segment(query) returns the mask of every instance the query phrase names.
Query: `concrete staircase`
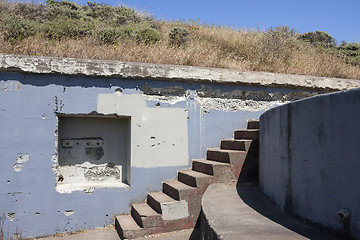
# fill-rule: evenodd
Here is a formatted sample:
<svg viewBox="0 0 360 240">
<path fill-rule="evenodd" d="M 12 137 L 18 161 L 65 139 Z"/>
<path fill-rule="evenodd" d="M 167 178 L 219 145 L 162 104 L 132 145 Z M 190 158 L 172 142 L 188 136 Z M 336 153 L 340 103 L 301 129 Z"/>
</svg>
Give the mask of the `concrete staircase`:
<svg viewBox="0 0 360 240">
<path fill-rule="evenodd" d="M 222 139 L 220 148 L 207 150 L 207 159 L 192 160 L 192 168 L 178 171 L 177 179 L 163 182 L 161 192 L 149 192 L 145 203 L 132 203 L 130 214 L 115 216 L 115 226 L 119 234 L 122 239 L 130 239 L 148 235 L 174 231 L 184 229 L 193 228 L 197 222 L 201 209 L 201 200 L 205 191 L 210 184 L 233 181 L 252 181 L 257 180 L 258 164 L 258 154 L 259 120 L 248 120 L 247 129 L 234 131 L 234 139 Z"/>
</svg>

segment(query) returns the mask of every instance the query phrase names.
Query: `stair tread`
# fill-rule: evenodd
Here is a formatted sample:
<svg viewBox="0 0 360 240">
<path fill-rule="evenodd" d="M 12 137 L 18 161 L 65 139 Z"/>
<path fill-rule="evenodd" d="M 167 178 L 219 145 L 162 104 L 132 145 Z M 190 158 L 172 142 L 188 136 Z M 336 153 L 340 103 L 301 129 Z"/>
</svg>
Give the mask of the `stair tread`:
<svg viewBox="0 0 360 240">
<path fill-rule="evenodd" d="M 153 209 L 146 203 L 134 203 L 136 204 L 132 204 L 132 207 L 139 213 L 141 217 L 157 216 L 161 215 L 158 213 Z"/>
<path fill-rule="evenodd" d="M 190 169 L 186 169 L 185 170 L 181 170 L 177 171 L 187 175 L 197 178 L 209 178 L 213 176 L 203 173 Z"/>
<path fill-rule="evenodd" d="M 204 159 L 195 159 L 197 160 L 193 160 L 193 162 L 200 162 L 206 164 L 215 165 L 230 166 L 230 165 L 231 164 L 227 163 L 216 161 Z"/>
<path fill-rule="evenodd" d="M 226 152 L 244 152 L 246 151 L 238 150 L 232 150 L 228 149 L 214 148 L 209 148 L 206 150 L 211 151 Z"/>
<path fill-rule="evenodd" d="M 174 188 L 180 190 L 188 190 L 195 189 L 195 187 L 192 187 L 188 185 L 177 180 L 168 180 L 170 181 L 165 181 L 163 182 Z"/>
<path fill-rule="evenodd" d="M 259 132 L 259 129 L 236 129 L 233 131 L 240 131 L 253 132 Z"/>
<path fill-rule="evenodd" d="M 121 229 L 126 230 L 138 230 L 142 229 L 135 221 L 131 215 L 127 214 L 128 215 L 119 215 L 115 216 L 115 217 L 119 223 L 121 227 Z"/>
<path fill-rule="evenodd" d="M 223 139 L 220 141 L 226 141 L 241 142 L 250 142 L 254 140 L 250 139 L 235 139 L 231 138 L 233 139 Z"/>
<path fill-rule="evenodd" d="M 151 192 L 147 194 L 149 195 L 155 200 L 160 203 L 172 202 L 176 202 L 177 200 L 174 199 L 168 195 L 160 191 L 158 192 Z"/>
</svg>

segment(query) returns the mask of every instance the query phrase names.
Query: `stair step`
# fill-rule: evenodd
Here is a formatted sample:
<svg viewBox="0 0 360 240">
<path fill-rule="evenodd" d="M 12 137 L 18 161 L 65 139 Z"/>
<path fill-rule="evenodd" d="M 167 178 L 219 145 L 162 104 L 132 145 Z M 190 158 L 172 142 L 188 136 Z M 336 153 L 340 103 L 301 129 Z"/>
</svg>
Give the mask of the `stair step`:
<svg viewBox="0 0 360 240">
<path fill-rule="evenodd" d="M 150 192 L 149 194 L 148 192 L 147 202 L 157 213 L 161 214 L 162 212 L 161 204 L 164 203 L 173 202 L 177 201 L 166 194 L 162 192 Z"/>
<path fill-rule="evenodd" d="M 251 119 L 253 120 L 248 120 L 247 127 L 247 129 L 259 129 L 260 125 L 259 120 L 257 119 Z"/>
<path fill-rule="evenodd" d="M 244 151 L 248 150 L 251 144 L 252 140 L 248 140 L 240 139 L 242 140 L 236 139 L 225 139 L 221 140 L 221 149 L 234 150 Z"/>
<path fill-rule="evenodd" d="M 128 215 L 119 215 L 115 216 L 115 226 L 119 235 L 121 239 L 123 239 L 130 236 L 137 237 L 136 235 L 132 235 L 134 232 L 135 234 L 140 232 L 141 228 L 135 221 L 131 215 L 127 214 Z"/>
<path fill-rule="evenodd" d="M 160 225 L 162 220 L 161 216 L 162 215 L 158 213 L 153 209 L 146 203 L 135 203 L 137 204 L 132 204 L 131 214 L 139 226 L 145 228 L 149 228 L 156 227 Z"/>
<path fill-rule="evenodd" d="M 171 180 L 169 181 L 164 181 L 163 184 L 163 192 L 176 200 L 181 200 L 185 197 L 190 193 L 197 190 L 196 189 L 196 188 L 190 186 L 177 180 Z"/>
<path fill-rule="evenodd" d="M 257 129 L 239 129 L 234 131 L 234 138 L 237 139 L 258 139 L 259 137 L 259 130 Z"/>
<path fill-rule="evenodd" d="M 193 160 L 192 163 L 192 169 L 196 171 L 211 175 L 216 175 L 216 169 L 214 168 L 230 168 L 230 164 L 229 163 L 225 163 L 203 159 L 199 159 L 197 160 Z"/>
<path fill-rule="evenodd" d="M 214 149 L 208 149 L 207 152 L 207 160 L 218 161 L 218 162 L 229 163 L 229 164 L 234 162 L 232 161 L 243 160 L 242 158 L 245 158 L 246 152 L 244 151 L 232 150 L 220 149 L 216 148 Z"/>
<path fill-rule="evenodd" d="M 205 181 L 209 180 L 212 176 L 199 172 L 189 169 L 185 169 L 187 170 L 182 170 L 178 171 L 178 180 L 190 186 L 194 187 L 198 187 L 202 186 Z"/>
</svg>

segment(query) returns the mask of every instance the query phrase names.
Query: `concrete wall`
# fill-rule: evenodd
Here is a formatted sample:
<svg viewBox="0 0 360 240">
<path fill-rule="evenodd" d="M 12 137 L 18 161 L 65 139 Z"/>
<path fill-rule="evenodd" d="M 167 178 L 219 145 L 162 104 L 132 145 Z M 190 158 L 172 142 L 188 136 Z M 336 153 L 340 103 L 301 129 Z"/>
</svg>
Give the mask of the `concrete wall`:
<svg viewBox="0 0 360 240">
<path fill-rule="evenodd" d="M 339 232 L 347 239 L 351 238 L 360 239 L 360 192 L 358 188 L 358 178 L 360 174 L 360 147 L 359 143 L 360 135 L 360 89 L 319 96 L 274 108 L 261 115 L 260 122 L 261 135 L 260 140 L 260 185 L 264 192 L 277 204 L 285 210 L 293 212 L 307 220 Z M 341 220 L 341 214 L 350 211 L 350 217 L 346 220 Z"/>
<path fill-rule="evenodd" d="M 147 192 L 161 190 L 161 181 L 176 178 L 177 170 L 190 167 L 190 160 L 206 157 L 206 148 L 218 147 L 221 138 L 232 138 L 234 128 L 246 128 L 247 119 L 258 118 L 264 111 L 287 102 L 317 94 L 320 89 L 325 90 L 323 83 L 331 81 L 333 90 L 354 86 L 357 82 L 346 80 L 317 79 L 318 85 L 307 83 L 309 77 L 300 77 L 302 84 L 296 85 L 297 76 L 288 76 L 288 83 L 282 84 L 287 75 L 254 73 L 255 78 L 232 71 L 174 66 L 66 59 L 0 55 L 0 224 L 8 238 L 19 232 L 24 237 L 50 235 L 57 233 L 104 226 L 113 223 L 113 215 L 128 212 L 130 203 L 144 201 Z M 115 161 L 113 156 L 108 156 L 109 148 L 113 148 L 107 139 L 112 139 L 111 130 L 105 128 L 106 122 L 103 118 L 127 118 L 130 127 L 118 127 L 116 132 L 129 132 L 130 146 L 121 149 L 129 149 L 126 155 L 129 161 Z M 74 150 L 83 161 L 65 160 L 65 165 L 61 163 L 61 148 L 63 139 L 74 141 L 100 141 L 103 145 L 104 159 L 100 158 L 99 163 L 90 159 L 83 148 Z M 84 186 L 80 186 L 89 168 L 94 170 L 90 176 L 108 174 L 113 178 L 108 181 L 90 178 Z M 79 119 L 99 117 L 100 127 Z M 122 185 L 117 180 L 118 172 L 109 162 L 122 169 Z M 67 126 L 67 122 L 61 122 L 67 117 L 78 119 Z M 95 150 L 97 160 L 103 154 Z M 69 178 L 75 181 L 65 184 Z M 268 87 L 259 87 L 261 83 Z M 71 168 L 67 173 L 64 168 Z"/>
</svg>

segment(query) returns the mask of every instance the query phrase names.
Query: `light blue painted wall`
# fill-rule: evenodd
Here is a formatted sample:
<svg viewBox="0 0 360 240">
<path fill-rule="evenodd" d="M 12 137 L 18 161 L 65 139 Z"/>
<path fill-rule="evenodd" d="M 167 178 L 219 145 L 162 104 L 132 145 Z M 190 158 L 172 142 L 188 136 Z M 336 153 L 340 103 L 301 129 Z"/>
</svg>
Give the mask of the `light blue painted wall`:
<svg viewBox="0 0 360 240">
<path fill-rule="evenodd" d="M 153 87 L 181 86 L 189 90 L 191 97 L 201 85 L 175 82 L 82 77 L 74 76 L 42 75 L 14 73 L 0 73 L 0 216 L 5 234 L 11 234 L 18 231 L 23 237 L 51 235 L 56 233 L 104 226 L 112 223 L 114 214 L 125 213 L 129 211 L 131 202 L 143 201 L 148 191 L 161 190 L 161 181 L 176 178 L 177 170 L 190 167 L 191 159 L 205 158 L 207 147 L 218 147 L 221 138 L 231 138 L 235 128 L 245 128 L 247 119 L 258 118 L 265 110 L 254 111 L 242 110 L 231 112 L 210 109 L 206 113 L 193 98 L 189 97 L 175 104 L 162 104 L 161 107 L 168 108 L 186 107 L 188 111 L 188 145 L 189 153 L 187 165 L 174 167 L 142 168 L 131 167 L 131 191 L 122 188 L 108 189 L 97 189 L 91 194 L 86 194 L 80 190 L 69 194 L 60 194 L 55 189 L 56 182 L 52 166 L 52 157 L 55 153 L 55 131 L 57 131 L 57 120 L 55 112 L 64 113 L 89 113 L 97 110 L 97 95 L 102 94 L 111 94 L 119 87 L 123 89 L 123 94 L 141 94 L 139 87 L 146 83 Z M 16 162 L 17 155 L 25 153 L 30 155 L 30 160 L 22 164 L 24 168 L 19 172 L 15 172 L 13 166 Z M 258 91 L 265 89 L 240 86 L 226 86 L 208 85 L 216 89 L 229 90 L 235 89 Z M 287 89 L 266 89 L 270 91 L 280 91 L 287 92 L 292 91 Z M 154 101 L 147 100 L 147 106 L 155 107 Z M 15 213 L 13 222 L 6 216 L 11 213 Z M 66 216 L 63 211 L 75 211 L 72 215 Z"/>
</svg>

